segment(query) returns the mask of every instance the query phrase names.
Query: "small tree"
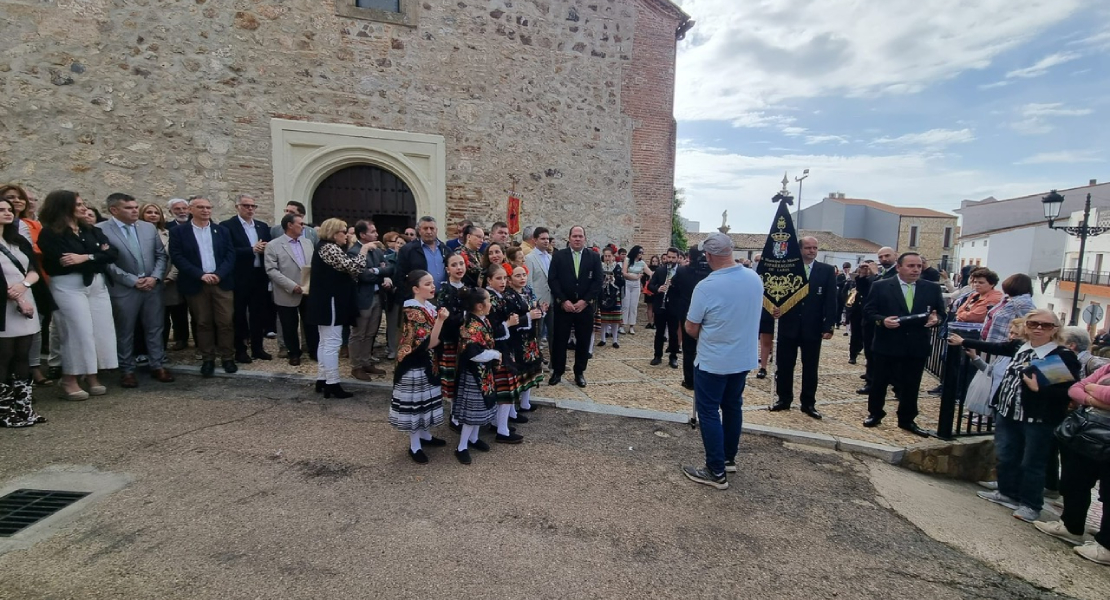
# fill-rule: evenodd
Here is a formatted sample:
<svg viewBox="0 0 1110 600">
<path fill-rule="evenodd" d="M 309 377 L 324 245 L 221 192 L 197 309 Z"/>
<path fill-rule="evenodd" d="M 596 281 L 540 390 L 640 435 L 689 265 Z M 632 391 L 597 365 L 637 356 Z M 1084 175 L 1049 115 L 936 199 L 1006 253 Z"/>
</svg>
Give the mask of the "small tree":
<svg viewBox="0 0 1110 600">
<path fill-rule="evenodd" d="M 680 188 L 675 188 L 673 193 L 672 212 L 672 220 L 671 243 L 672 246 L 684 252 L 688 249 L 688 240 L 686 236 L 685 228 L 679 214 L 680 209 L 685 203 L 685 190 Z"/>
</svg>

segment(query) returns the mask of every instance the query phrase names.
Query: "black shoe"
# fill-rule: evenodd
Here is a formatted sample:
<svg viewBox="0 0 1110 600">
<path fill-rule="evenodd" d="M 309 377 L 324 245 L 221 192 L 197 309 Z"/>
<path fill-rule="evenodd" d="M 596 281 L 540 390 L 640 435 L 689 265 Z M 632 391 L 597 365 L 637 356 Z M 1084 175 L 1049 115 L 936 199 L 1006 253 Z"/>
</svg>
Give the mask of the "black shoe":
<svg viewBox="0 0 1110 600">
<path fill-rule="evenodd" d="M 857 363 L 857 359 L 854 357 L 850 357 L 848 363 L 848 364 L 852 365 L 856 365 Z"/>
<path fill-rule="evenodd" d="M 880 417 L 868 416 L 863 422 L 863 426 L 868 428 L 872 428 L 877 427 L 881 424 L 882 418 Z"/>
<path fill-rule="evenodd" d="M 315 383 L 315 393 L 321 393 L 324 391 L 326 384 L 326 380 L 321 379 L 317 379 Z"/>
<path fill-rule="evenodd" d="M 522 407 L 518 409 L 518 413 L 524 413 L 533 412 L 538 409 L 538 405 L 533 405 L 528 408 L 524 408 Z"/>
<path fill-rule="evenodd" d="M 661 357 L 655 357 L 650 361 L 650 365 L 653 366 L 657 366 L 663 363 Z"/>
<path fill-rule="evenodd" d="M 415 452 L 415 454 L 410 448 L 409 453 L 410 458 L 415 462 L 419 464 L 426 464 L 430 461 L 427 456 L 422 449 Z"/>
<path fill-rule="evenodd" d="M 685 381 L 684 380 L 681 384 L 682 387 L 689 390 L 693 390 L 694 388 L 693 384 L 689 382 Z"/>
<path fill-rule="evenodd" d="M 596 344 L 598 348 L 599 347 L 603 347 L 607 344 L 606 343 L 605 341 L 601 341 Z"/>
<path fill-rule="evenodd" d="M 498 434 L 497 426 L 493 424 L 488 424 L 488 431 L 495 434 Z M 517 428 L 510 426 L 508 428 L 510 433 L 514 433 Z"/>
<path fill-rule="evenodd" d="M 768 409 L 770 412 L 787 411 L 791 408 L 791 403 L 782 401 L 781 400 L 776 402 Z"/>
<path fill-rule="evenodd" d="M 567 345 L 567 348 L 570 349 L 575 349 L 577 341 L 569 341 Z"/>
<path fill-rule="evenodd" d="M 930 433 L 927 431 L 919 427 L 916 423 L 911 421 L 911 422 L 904 424 L 899 424 L 898 427 L 915 435 L 922 437 L 930 437 Z"/>
<path fill-rule="evenodd" d="M 822 420 L 823 416 L 815 407 L 809 406 L 810 407 L 805 406 L 801 407 L 801 412 L 817 420 Z"/>
<path fill-rule="evenodd" d="M 225 373 L 232 374 L 237 372 L 238 368 L 234 360 L 225 360 L 222 362 L 222 366 Z"/>
<path fill-rule="evenodd" d="M 439 438 L 433 436 L 430 440 L 422 440 L 422 444 L 431 447 L 442 447 L 447 444 L 446 440 Z"/>
<path fill-rule="evenodd" d="M 56 381 L 60 379 L 63 375 L 61 366 L 52 366 L 47 368 L 47 378 L 51 379 Z"/>
<path fill-rule="evenodd" d="M 510 433 L 507 437 L 500 434 L 496 435 L 495 440 L 496 443 L 511 444 L 520 444 L 523 440 L 523 436 L 519 434 L 514 433 Z"/>
<path fill-rule="evenodd" d="M 339 383 L 334 384 L 326 384 L 324 390 L 324 398 L 326 399 L 334 397 L 338 399 L 344 399 L 352 397 L 353 393 L 344 390 Z"/>
<path fill-rule="evenodd" d="M 215 371 L 215 360 L 207 360 L 202 362 L 200 372 L 203 377 L 207 378 L 213 376 Z"/>
<path fill-rule="evenodd" d="M 248 364 L 252 363 L 252 359 L 247 354 L 244 350 L 243 352 L 236 353 L 234 361 L 241 364 Z"/>
<path fill-rule="evenodd" d="M 262 350 L 258 350 L 253 352 L 252 351 L 253 359 L 258 360 L 269 361 L 273 359 L 272 355 Z"/>
<path fill-rule="evenodd" d="M 679 365 L 678 366 L 677 358 L 673 357 L 669 359 L 669 364 L 670 368 L 675 369 L 677 369 Z"/>
<path fill-rule="evenodd" d="M 561 374 L 552 374 L 549 379 L 548 385 L 553 386 L 558 384 L 561 380 Z"/>
<path fill-rule="evenodd" d="M 765 368 L 760 368 L 757 372 L 756 378 L 759 379 L 765 379 L 767 376 L 767 372 Z"/>
<path fill-rule="evenodd" d="M 461 424 L 456 423 L 452 421 L 449 421 L 449 428 L 453 431 L 457 433 L 461 433 Z"/>
<path fill-rule="evenodd" d="M 529 422 L 529 420 L 526 416 L 520 415 L 518 410 L 518 416 L 514 417 L 510 416 L 508 420 L 510 423 L 514 423 L 521 424 Z"/>
<path fill-rule="evenodd" d="M 619 349 L 620 347 L 620 346 L 618 342 L 614 342 L 611 346 L 615 349 Z"/>
<path fill-rule="evenodd" d="M 653 330 L 655 328 L 654 324 L 650 323 L 645 325 L 645 329 Z"/>
<path fill-rule="evenodd" d="M 585 388 L 587 385 L 587 383 L 583 373 L 575 374 L 574 380 L 576 385 L 581 388 Z"/>
<path fill-rule="evenodd" d="M 863 380 L 867 380 L 868 378 L 868 376 L 866 372 L 859 376 L 859 378 Z"/>
<path fill-rule="evenodd" d="M 938 386 L 932 389 L 928 390 L 927 394 L 931 395 L 938 396 L 942 394 L 943 390 L 943 385 L 938 385 Z"/>
<path fill-rule="evenodd" d="M 456 449 L 454 452 L 455 456 L 460 463 L 466 465 L 470 465 L 472 462 L 472 460 L 468 450 L 464 450 L 460 451 Z"/>
<path fill-rule="evenodd" d="M 469 448 L 472 448 L 482 452 L 490 452 L 490 447 L 488 443 L 480 439 L 469 443 Z"/>
<path fill-rule="evenodd" d="M 857 390 L 856 389 L 856 394 L 863 395 L 869 395 L 871 391 L 871 388 L 869 384 L 861 388 Z"/>
</svg>

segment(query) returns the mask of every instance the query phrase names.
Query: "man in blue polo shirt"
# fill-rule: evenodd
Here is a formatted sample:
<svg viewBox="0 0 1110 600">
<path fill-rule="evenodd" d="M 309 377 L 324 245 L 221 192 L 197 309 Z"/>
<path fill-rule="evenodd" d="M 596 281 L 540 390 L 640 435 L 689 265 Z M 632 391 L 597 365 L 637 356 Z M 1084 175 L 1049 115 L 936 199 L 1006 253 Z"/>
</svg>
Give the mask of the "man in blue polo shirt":
<svg viewBox="0 0 1110 600">
<path fill-rule="evenodd" d="M 712 273 L 695 287 L 684 327 L 687 334 L 698 340 L 694 374 L 695 404 L 706 454 L 705 467 L 683 466 L 685 476 L 693 481 L 723 490 L 728 488 L 726 472 L 736 472 L 735 457 L 737 452 L 742 422 L 742 396 L 748 372 L 758 367 L 758 344 L 760 315 L 763 297 L 763 286 L 760 278 L 753 270 L 734 263 L 731 237 L 723 233 L 713 233 L 701 244 Z"/>
</svg>

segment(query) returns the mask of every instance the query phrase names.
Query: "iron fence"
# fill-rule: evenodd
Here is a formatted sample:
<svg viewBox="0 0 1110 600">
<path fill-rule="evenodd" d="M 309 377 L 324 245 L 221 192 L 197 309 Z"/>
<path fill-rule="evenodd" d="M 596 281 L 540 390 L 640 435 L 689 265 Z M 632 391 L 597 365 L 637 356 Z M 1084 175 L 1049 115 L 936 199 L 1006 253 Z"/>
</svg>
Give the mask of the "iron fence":
<svg viewBox="0 0 1110 600">
<path fill-rule="evenodd" d="M 958 437 L 993 434 L 994 428 L 993 417 L 985 415 L 979 415 L 968 410 L 965 405 L 967 389 L 977 370 L 965 352 L 954 349 L 950 352 L 947 342 L 949 324 L 933 327 L 931 334 L 932 352 L 926 363 L 926 370 L 938 378 L 942 383 L 941 400 L 938 418 L 937 436 L 946 439 Z M 977 332 L 960 330 L 959 334 L 967 339 L 978 339 Z"/>
<path fill-rule="evenodd" d="M 1110 286 L 1110 271 L 1096 271 L 1084 269 L 1080 272 L 1081 278 L 1081 283 L 1095 285 Z M 1060 281 L 1069 282 L 1075 282 L 1077 269 L 1061 269 L 1060 274 Z"/>
</svg>

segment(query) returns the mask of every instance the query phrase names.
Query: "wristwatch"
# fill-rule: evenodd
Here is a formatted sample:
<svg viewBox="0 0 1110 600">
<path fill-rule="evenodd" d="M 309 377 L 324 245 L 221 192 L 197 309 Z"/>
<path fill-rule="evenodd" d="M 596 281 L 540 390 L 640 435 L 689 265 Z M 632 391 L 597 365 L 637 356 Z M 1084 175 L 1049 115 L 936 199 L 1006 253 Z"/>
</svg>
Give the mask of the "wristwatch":
<svg viewBox="0 0 1110 600">
<path fill-rule="evenodd" d="M 25 286 L 25 288 L 30 289 L 31 285 L 27 280 L 23 280 L 22 282 L 21 280 L 21 284 Z"/>
</svg>

